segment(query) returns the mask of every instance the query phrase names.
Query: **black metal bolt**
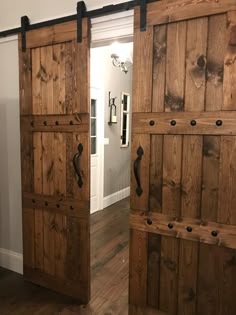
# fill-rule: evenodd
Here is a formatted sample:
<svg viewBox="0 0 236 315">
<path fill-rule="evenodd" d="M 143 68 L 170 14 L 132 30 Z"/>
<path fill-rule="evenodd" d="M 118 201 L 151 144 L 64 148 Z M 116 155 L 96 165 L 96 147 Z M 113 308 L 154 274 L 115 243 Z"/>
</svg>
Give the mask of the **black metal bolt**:
<svg viewBox="0 0 236 315">
<path fill-rule="evenodd" d="M 149 217 L 147 220 L 147 224 L 150 225 L 152 225 L 152 221 Z"/>
<path fill-rule="evenodd" d="M 72 206 L 69 207 L 71 208 L 69 209 L 74 210 L 74 207 Z"/>
<path fill-rule="evenodd" d="M 150 126 L 154 126 L 155 125 L 155 121 L 153 120 L 152 120 L 149 122 Z"/>
<path fill-rule="evenodd" d="M 70 125 L 73 125 L 75 123 L 72 121 L 70 121 Z"/>
<path fill-rule="evenodd" d="M 176 121 L 174 120 L 172 120 L 171 123 L 172 126 L 175 126 L 176 125 Z"/>
<path fill-rule="evenodd" d="M 222 126 L 223 123 L 222 120 L 217 120 L 216 123 L 217 126 Z"/>
<path fill-rule="evenodd" d="M 34 127 L 34 123 L 35 122 L 31 121 L 31 126 Z"/>
<path fill-rule="evenodd" d="M 47 121 L 44 121 L 44 125 L 47 126 Z"/>
<path fill-rule="evenodd" d="M 192 120 L 191 122 L 191 126 L 195 126 L 197 124 L 196 120 Z"/>
<path fill-rule="evenodd" d="M 212 233 L 211 233 L 213 237 L 217 237 L 218 235 L 217 231 L 212 231 Z"/>
<path fill-rule="evenodd" d="M 46 200 L 45 205 L 46 206 L 48 206 L 48 202 Z"/>
<path fill-rule="evenodd" d="M 187 230 L 190 234 L 192 231 L 192 227 L 188 226 L 187 229 Z"/>
<path fill-rule="evenodd" d="M 168 226 L 169 229 L 173 229 L 174 225 L 171 223 L 169 223 Z"/>
<path fill-rule="evenodd" d="M 32 199 L 32 203 L 35 203 L 36 202 L 35 199 Z"/>
<path fill-rule="evenodd" d="M 57 125 L 59 125 L 59 122 L 57 121 L 54 123 Z"/>
<path fill-rule="evenodd" d="M 55 205 L 58 207 L 56 208 L 60 208 L 60 205 L 59 204 Z"/>
</svg>

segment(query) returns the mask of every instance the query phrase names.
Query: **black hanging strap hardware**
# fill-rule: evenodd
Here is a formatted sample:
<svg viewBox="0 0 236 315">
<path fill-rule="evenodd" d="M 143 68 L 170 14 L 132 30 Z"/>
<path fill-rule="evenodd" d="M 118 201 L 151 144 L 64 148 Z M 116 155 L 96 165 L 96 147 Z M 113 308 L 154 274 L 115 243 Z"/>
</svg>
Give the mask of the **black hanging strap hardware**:
<svg viewBox="0 0 236 315">
<path fill-rule="evenodd" d="M 30 23 L 29 20 L 28 16 L 22 16 L 21 19 L 21 29 L 22 45 L 22 51 L 25 52 L 26 50 L 26 32 L 29 28 Z"/>
<path fill-rule="evenodd" d="M 82 42 L 82 20 L 85 15 L 86 11 L 86 6 L 84 1 L 79 1 L 77 4 L 77 42 L 80 43 Z"/>
<path fill-rule="evenodd" d="M 146 30 L 147 14 L 147 0 L 140 0 L 140 30 L 141 32 L 145 32 Z"/>
</svg>

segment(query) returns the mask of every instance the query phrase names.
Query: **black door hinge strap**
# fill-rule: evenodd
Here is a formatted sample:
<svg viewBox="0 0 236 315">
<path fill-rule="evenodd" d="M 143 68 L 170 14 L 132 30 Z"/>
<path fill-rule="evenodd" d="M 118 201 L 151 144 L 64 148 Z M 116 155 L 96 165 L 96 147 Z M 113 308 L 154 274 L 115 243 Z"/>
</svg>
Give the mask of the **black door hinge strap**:
<svg viewBox="0 0 236 315">
<path fill-rule="evenodd" d="M 21 19 L 21 29 L 22 45 L 22 51 L 25 52 L 26 50 L 26 32 L 29 28 L 30 23 L 29 20 L 28 16 L 22 16 Z"/>
<path fill-rule="evenodd" d="M 86 11 L 86 6 L 84 1 L 79 1 L 77 4 L 77 42 L 80 43 L 82 42 L 82 20 L 85 15 Z"/>
<path fill-rule="evenodd" d="M 146 31 L 147 15 L 147 0 L 140 0 L 140 31 L 142 32 Z"/>
</svg>

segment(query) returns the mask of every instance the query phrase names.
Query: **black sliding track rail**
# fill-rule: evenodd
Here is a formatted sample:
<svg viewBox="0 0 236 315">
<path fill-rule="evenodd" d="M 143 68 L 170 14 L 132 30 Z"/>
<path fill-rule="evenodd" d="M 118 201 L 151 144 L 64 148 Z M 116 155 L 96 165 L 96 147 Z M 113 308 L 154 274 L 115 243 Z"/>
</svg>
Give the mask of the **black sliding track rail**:
<svg viewBox="0 0 236 315">
<path fill-rule="evenodd" d="M 117 4 L 113 5 L 108 5 L 101 8 L 89 11 L 84 12 L 84 17 L 93 18 L 99 17 L 107 15 L 126 11 L 134 9 L 134 7 L 139 6 L 142 8 L 140 9 L 144 8 L 143 4 L 145 3 L 143 2 L 150 3 L 157 1 L 158 0 L 145 0 L 147 1 L 139 0 L 132 0 L 134 1 L 130 1 Z M 27 31 L 43 28 L 41 27 L 53 26 L 53 25 L 71 21 L 76 20 L 77 20 L 78 15 L 76 14 L 72 15 L 54 19 L 42 22 L 29 25 L 28 24 Z M 3 37 L 15 35 L 22 32 L 22 27 L 17 27 L 19 28 L 8 29 L 10 30 L 5 30 L 0 32 L 0 38 Z"/>
</svg>

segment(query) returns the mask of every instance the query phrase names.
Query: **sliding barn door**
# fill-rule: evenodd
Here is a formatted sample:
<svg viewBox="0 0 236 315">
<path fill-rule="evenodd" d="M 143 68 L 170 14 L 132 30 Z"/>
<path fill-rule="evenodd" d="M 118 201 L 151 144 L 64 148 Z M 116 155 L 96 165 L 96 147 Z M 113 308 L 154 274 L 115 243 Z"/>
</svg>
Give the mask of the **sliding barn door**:
<svg viewBox="0 0 236 315">
<path fill-rule="evenodd" d="M 57 25 L 27 32 L 26 37 L 27 51 L 22 53 L 20 36 L 19 39 L 21 135 L 22 191 L 23 211 L 23 241 L 24 263 L 24 277 L 28 280 L 77 299 L 84 303 L 88 302 L 90 294 L 90 244 L 89 217 L 90 213 L 89 198 L 90 176 L 89 172 L 90 158 L 89 135 L 89 51 L 88 24 L 86 19 L 83 19 L 83 43 L 77 43 L 77 21 Z"/>
<path fill-rule="evenodd" d="M 130 221 L 131 233 L 130 256 L 130 315 L 236 315 L 236 0 L 185 1 L 165 0 L 147 4 L 147 27 L 145 32 L 140 32 L 140 12 L 138 7 L 135 12 L 134 59 L 134 86 L 133 107 L 132 160 L 133 166 L 131 188 L 131 217 Z"/>
</svg>

